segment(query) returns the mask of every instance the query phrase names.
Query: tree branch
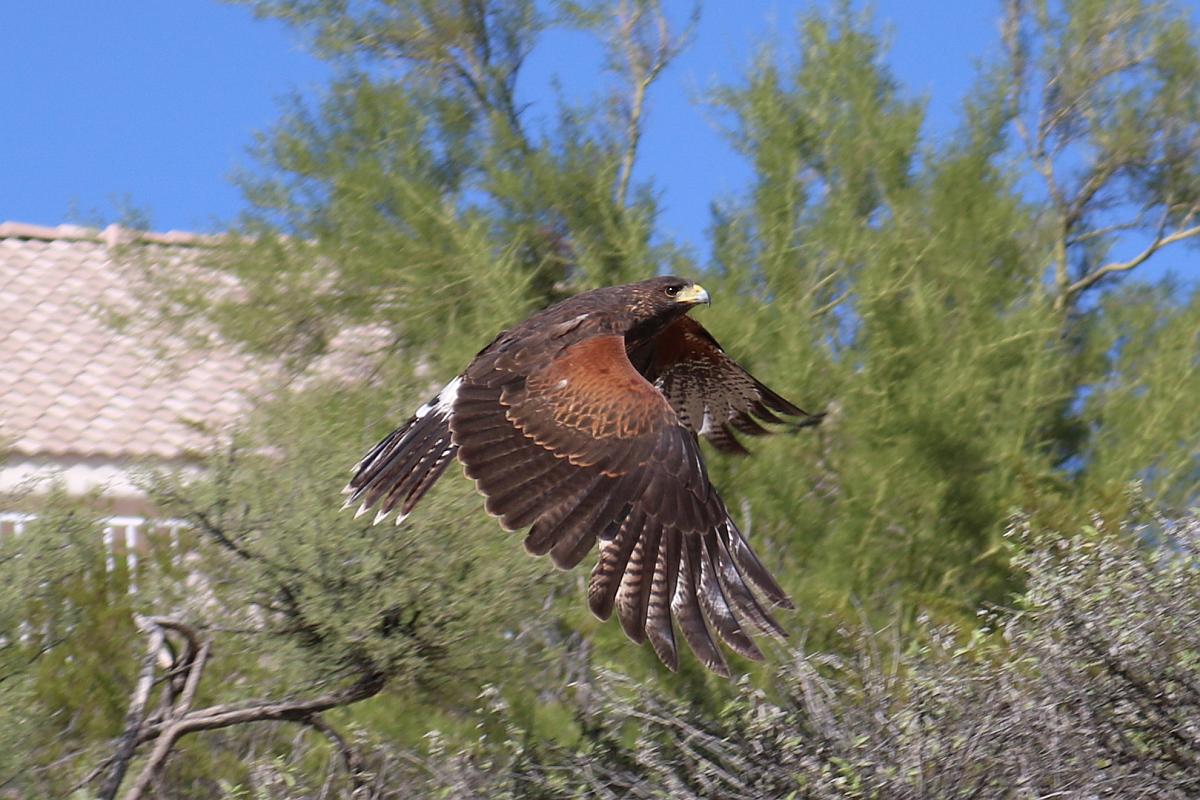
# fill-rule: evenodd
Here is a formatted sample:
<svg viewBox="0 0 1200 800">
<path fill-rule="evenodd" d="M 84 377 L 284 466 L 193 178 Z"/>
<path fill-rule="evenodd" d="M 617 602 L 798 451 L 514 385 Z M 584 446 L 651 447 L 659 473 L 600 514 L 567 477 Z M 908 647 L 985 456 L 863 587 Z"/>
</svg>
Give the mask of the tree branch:
<svg viewBox="0 0 1200 800">
<path fill-rule="evenodd" d="M 664 27 L 661 9 L 656 8 L 660 33 L 658 48 L 652 61 L 648 58 L 644 47 L 637 39 L 637 29 L 641 22 L 645 10 L 635 2 L 635 8 L 630 10 L 628 0 L 621 0 L 617 8 L 619 44 L 628 69 L 632 85 L 632 96 L 626 128 L 626 148 L 622 157 L 617 189 L 617 201 L 620 206 L 626 205 L 629 183 L 641 135 L 641 120 L 644 109 L 646 90 L 663 67 Z"/>
<path fill-rule="evenodd" d="M 125 795 L 125 800 L 140 800 L 157 776 L 181 737 L 193 732 L 228 727 L 244 723 L 277 720 L 298 722 L 317 730 L 329 740 L 342 759 L 356 788 L 365 785 L 365 764 L 341 735 L 318 716 L 321 712 L 363 700 L 378 693 L 386 683 L 382 674 L 365 671 L 354 685 L 309 699 L 270 701 L 263 700 L 237 704 L 220 704 L 197 710 L 191 710 L 211 651 L 211 642 L 191 625 L 165 617 L 138 618 L 139 627 L 149 635 L 147 652 L 130 704 L 125 728 L 114 755 L 95 768 L 78 786 L 85 786 L 108 769 L 108 776 L 98 796 L 104 800 L 115 798 L 132 759 L 141 745 L 151 742 L 155 745 L 134 784 Z M 162 666 L 165 677 L 184 675 L 183 685 L 177 694 L 165 693 L 162 707 L 153 720 L 147 717 L 146 710 L 155 680 L 155 671 L 165 649 L 168 631 L 180 635 L 185 643 L 182 656 Z"/>
<path fill-rule="evenodd" d="M 367 674 L 350 687 L 305 700 L 259 701 L 237 707 L 224 705 L 189 712 L 180 718 L 154 727 L 143 734 L 143 741 L 157 740 L 155 746 L 134 785 L 123 800 L 140 800 L 181 737 L 190 733 L 223 728 L 246 723 L 268 721 L 289 721 L 310 724 L 314 715 L 329 709 L 355 703 L 373 696 L 383 689 L 385 680 L 381 674 Z"/>
<path fill-rule="evenodd" d="M 617 7 L 618 26 L 616 47 L 625 61 L 632 86 L 632 94 L 626 126 L 626 148 L 622 155 L 615 200 L 622 207 L 627 204 L 628 190 L 642 133 L 642 120 L 647 92 L 649 88 L 690 37 L 691 26 L 681 34 L 677 41 L 672 41 L 666 16 L 658 0 L 643 4 L 637 0 L 621 0 Z M 638 33 L 646 12 L 652 13 L 657 38 L 653 47 L 639 39 Z M 693 10 L 693 26 L 697 14 Z M 631 1 L 634 9 L 628 8 Z"/>
<path fill-rule="evenodd" d="M 147 623 L 143 626 L 143 621 L 138 619 L 139 627 L 149 628 L 149 638 L 142 668 L 138 677 L 126 716 L 125 730 L 118 741 L 116 753 L 112 761 L 112 768 L 98 795 L 101 800 L 113 800 L 126 773 L 129 762 L 135 753 L 151 690 L 153 686 L 156 663 L 165 641 L 165 634 L 161 627 Z"/>
<path fill-rule="evenodd" d="M 366 766 L 361 757 L 349 744 L 341 734 L 315 713 L 301 721 L 323 735 L 328 741 L 341 758 L 356 791 L 366 784 Z"/>
<path fill-rule="evenodd" d="M 1027 82 L 1027 68 L 1028 54 L 1021 38 L 1021 17 L 1024 12 L 1023 0 L 1007 0 L 1002 28 L 1002 41 L 1011 63 L 1012 85 L 1010 96 L 1012 120 L 1028 159 L 1042 178 L 1057 214 L 1059 223 L 1054 245 L 1055 284 L 1061 297 L 1070 282 L 1066 246 L 1069 229 L 1067 222 L 1069 211 L 1055 173 L 1053 160 L 1046 152 L 1047 127 L 1044 115 L 1040 110 L 1035 141 L 1022 115 Z M 1043 97 L 1050 95 L 1050 86 L 1057 78 L 1049 76 L 1043 89 Z"/>
<path fill-rule="evenodd" d="M 1160 226 L 1154 241 L 1135 257 L 1125 262 L 1112 262 L 1101 267 L 1069 285 L 1064 293 L 1058 297 L 1057 305 L 1064 307 L 1074 297 L 1093 286 L 1107 276 L 1116 273 L 1127 272 L 1139 266 L 1160 250 L 1168 245 L 1200 235 L 1200 226 L 1178 230 L 1168 236 L 1163 236 L 1163 225 Z"/>
</svg>

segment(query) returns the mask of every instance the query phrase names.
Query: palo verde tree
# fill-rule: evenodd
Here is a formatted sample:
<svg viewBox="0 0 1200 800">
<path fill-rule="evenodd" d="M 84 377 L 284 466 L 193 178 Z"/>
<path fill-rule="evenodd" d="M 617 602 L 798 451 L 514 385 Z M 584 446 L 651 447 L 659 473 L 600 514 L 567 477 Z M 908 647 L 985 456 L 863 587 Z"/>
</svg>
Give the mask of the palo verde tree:
<svg viewBox="0 0 1200 800">
<path fill-rule="evenodd" d="M 800 397 L 818 386 L 832 412 L 815 448 L 763 449 L 745 468 L 745 499 L 794 565 L 794 589 L 815 608 L 842 610 L 831 619 L 852 621 L 866 610 L 910 613 L 933 608 L 970 615 L 981 600 L 1001 598 L 1012 586 L 1001 534 L 1011 512 L 1023 508 L 1060 524 L 1074 524 L 1085 508 L 1124 514 L 1127 481 L 1142 477 L 1161 500 L 1184 504 L 1197 498 L 1197 406 L 1190 401 L 1200 323 L 1188 283 L 1116 284 L 1144 264 L 1174 255 L 1180 272 L 1196 273 L 1187 245 L 1197 235 L 1195 177 L 1200 160 L 1196 33 L 1182 13 L 1160 3 L 1069 3 L 1004 6 L 1006 57 L 984 67 L 964 107 L 961 128 L 941 146 L 922 142 L 922 104 L 906 99 L 885 66 L 869 20 L 848 8 L 803 19 L 796 54 L 764 52 L 742 83 L 721 91 L 733 142 L 756 169 L 750 193 L 719 206 L 713 230 L 717 271 L 740 302 L 724 323 L 748 334 L 734 350 L 768 339 L 760 352 L 795 382 L 781 387 Z"/>
<path fill-rule="evenodd" d="M 1049 264 L 1049 291 L 1054 308 L 1063 315 L 1062 335 L 1073 356 L 1071 406 L 1063 408 L 1063 455 L 1076 459 L 1070 470 L 1091 497 L 1105 497 L 1118 506 L 1123 484 L 1136 476 L 1163 501 L 1181 508 L 1196 501 L 1200 463 L 1191 432 L 1200 431 L 1200 410 L 1186 398 L 1200 388 L 1193 367 L 1200 329 L 1194 282 L 1159 281 L 1154 285 L 1127 283 L 1112 289 L 1112 283 L 1156 260 L 1193 279 L 1197 273 L 1196 243 L 1200 241 L 1200 56 L 1196 32 L 1184 9 L 1160 2 L 1073 2 L 1058 4 L 1010 2 L 1004 8 L 1002 77 L 1025 174 L 1040 186 L 1037 220 L 1044 235 L 1040 263 Z"/>
</svg>

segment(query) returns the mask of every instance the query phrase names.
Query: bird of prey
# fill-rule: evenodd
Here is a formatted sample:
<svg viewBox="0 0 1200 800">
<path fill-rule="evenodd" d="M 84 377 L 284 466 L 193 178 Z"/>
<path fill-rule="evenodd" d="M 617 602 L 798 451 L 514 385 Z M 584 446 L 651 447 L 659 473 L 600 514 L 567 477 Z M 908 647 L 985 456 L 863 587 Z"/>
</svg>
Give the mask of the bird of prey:
<svg viewBox="0 0 1200 800">
<path fill-rule="evenodd" d="M 346 505 L 378 509 L 376 523 L 395 509 L 400 523 L 456 457 L 486 499 L 485 506 L 507 530 L 529 529 L 523 544 L 532 555 L 548 554 L 559 568 L 573 568 L 600 543 L 588 590 L 589 608 L 602 620 L 615 612 L 626 635 L 638 644 L 648 638 L 659 659 L 672 671 L 679 665 L 673 618 L 693 652 L 709 670 L 728 676 L 729 668 L 713 634 L 739 655 L 758 660 L 763 656 L 747 631 L 784 636 L 767 606 L 793 607 L 789 598 L 751 549 L 709 479 L 697 442 L 702 436 L 723 453 L 747 453 L 734 434 L 762 435 L 785 414 L 804 426 L 819 420 L 760 383 L 726 355 L 715 339 L 686 312 L 710 299 L 697 283 L 670 276 L 586 292 L 555 304 L 501 334 L 409 420 L 371 449 L 355 468 Z"/>
</svg>

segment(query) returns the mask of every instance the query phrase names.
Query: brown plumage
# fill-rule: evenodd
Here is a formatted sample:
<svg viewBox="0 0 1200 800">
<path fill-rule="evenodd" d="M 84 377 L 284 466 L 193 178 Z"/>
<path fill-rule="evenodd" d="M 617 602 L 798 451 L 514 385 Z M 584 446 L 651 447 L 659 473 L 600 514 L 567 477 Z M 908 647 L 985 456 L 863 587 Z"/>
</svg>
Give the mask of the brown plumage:
<svg viewBox="0 0 1200 800">
<path fill-rule="evenodd" d="M 602 620 L 616 613 L 622 629 L 636 643 L 648 639 L 661 661 L 673 671 L 679 664 L 673 619 L 693 652 L 711 671 L 730 674 L 716 638 L 746 658 L 763 658 L 747 631 L 784 635 L 765 606 L 793 607 L 783 590 L 756 557 L 709 480 L 699 449 L 700 436 L 725 453 L 747 453 L 734 432 L 755 436 L 789 415 L 805 426 L 818 420 L 761 384 L 727 356 L 713 337 L 685 313 L 709 297 L 699 285 L 672 276 L 584 293 L 552 306 L 502 334 L 476 356 L 467 369 L 364 457 L 346 489 L 349 505 L 379 509 L 376 522 L 395 509 L 402 521 L 455 457 L 485 497 L 485 507 L 509 530 L 529 528 L 524 545 L 531 554 L 548 555 L 559 568 L 573 568 L 601 542 L 588 590 L 589 607 Z"/>
</svg>

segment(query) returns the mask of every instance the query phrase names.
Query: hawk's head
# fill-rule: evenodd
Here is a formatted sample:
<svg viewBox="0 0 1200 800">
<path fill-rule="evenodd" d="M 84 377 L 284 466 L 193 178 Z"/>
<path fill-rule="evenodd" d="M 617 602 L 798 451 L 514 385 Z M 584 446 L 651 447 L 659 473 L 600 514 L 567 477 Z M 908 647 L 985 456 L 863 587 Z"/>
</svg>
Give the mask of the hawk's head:
<svg viewBox="0 0 1200 800">
<path fill-rule="evenodd" d="M 696 305 L 711 303 L 710 296 L 704 288 L 695 282 L 674 276 L 662 276 L 623 287 L 629 292 L 628 308 L 633 314 L 643 321 L 656 320 L 666 323 L 685 313 Z"/>
</svg>

